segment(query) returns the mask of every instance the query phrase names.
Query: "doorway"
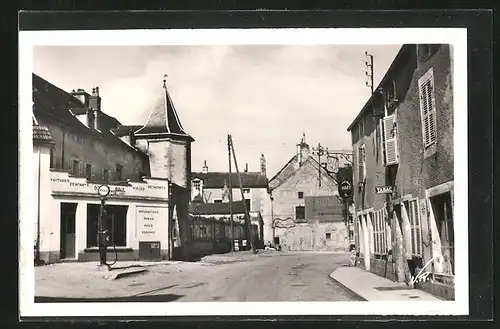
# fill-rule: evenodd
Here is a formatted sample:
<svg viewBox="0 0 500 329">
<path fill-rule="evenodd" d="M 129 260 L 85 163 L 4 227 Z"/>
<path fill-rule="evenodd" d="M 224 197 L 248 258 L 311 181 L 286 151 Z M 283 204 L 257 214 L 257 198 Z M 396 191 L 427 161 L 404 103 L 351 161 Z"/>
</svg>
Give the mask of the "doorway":
<svg viewBox="0 0 500 329">
<path fill-rule="evenodd" d="M 61 203 L 60 228 L 60 259 L 72 259 L 76 258 L 76 242 L 75 217 L 76 213 L 77 203 Z"/>
</svg>

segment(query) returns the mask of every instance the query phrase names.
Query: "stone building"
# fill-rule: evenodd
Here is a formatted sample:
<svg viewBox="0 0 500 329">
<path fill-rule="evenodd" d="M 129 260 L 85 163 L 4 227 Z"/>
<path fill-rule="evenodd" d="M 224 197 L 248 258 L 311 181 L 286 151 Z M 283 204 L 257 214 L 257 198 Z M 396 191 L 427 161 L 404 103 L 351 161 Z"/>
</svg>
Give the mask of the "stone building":
<svg viewBox="0 0 500 329">
<path fill-rule="evenodd" d="M 238 174 L 234 170 L 231 174 L 231 181 L 229 181 L 229 172 L 214 172 L 210 171 L 205 160 L 202 172 L 193 172 L 191 175 L 191 200 L 195 202 L 200 201 L 204 203 L 225 203 L 229 202 L 229 183 L 231 184 L 233 201 L 241 201 L 242 199 Z M 268 180 L 266 174 L 265 156 L 262 154 L 260 159 L 261 163 L 261 170 L 253 172 L 248 170 L 248 165 L 246 164 L 245 169 L 240 173 L 243 195 L 248 211 L 257 211 L 263 213 L 265 200 L 267 197 Z"/>
<path fill-rule="evenodd" d="M 297 146 L 297 152 L 288 162 L 269 182 L 269 188 L 271 204 L 271 217 L 264 217 L 264 241 L 271 241 L 291 250 L 348 250 L 348 232 L 340 205 L 337 182 L 334 178 L 312 155 L 312 151 L 306 142 L 305 135 Z M 323 214 L 319 216 L 308 217 L 308 203 L 312 206 L 316 203 L 323 203 L 321 210 Z"/>
<path fill-rule="evenodd" d="M 349 127 L 352 138 L 354 157 L 353 193 L 356 216 L 356 243 L 360 266 L 377 274 L 396 280 L 411 283 L 420 270 L 431 273 L 424 281 L 416 282 L 416 286 L 447 299 L 454 299 L 454 245 L 453 212 L 454 151 L 453 144 L 453 102 L 452 50 L 449 45 L 419 45 L 403 45 L 399 52 L 374 93 Z"/>
<path fill-rule="evenodd" d="M 119 121 L 103 112 L 98 88 L 93 88 L 92 95 L 80 89 L 69 94 L 33 73 L 32 78 L 33 90 L 34 146 L 37 199 L 36 207 L 37 219 L 35 239 L 36 257 L 45 262 L 54 262 L 62 259 L 81 260 L 98 260 L 97 235 L 97 224 L 100 205 L 97 190 L 103 183 L 110 187 L 111 193 L 107 198 L 107 226 L 110 238 L 120 260 L 145 258 L 168 259 L 173 257 L 175 249 L 183 246 L 181 239 L 186 240 L 190 181 L 190 143 L 194 140 L 183 129 L 165 84 L 161 90 L 160 97 L 144 126 L 122 126 Z M 108 259 L 115 257 L 113 252 Z M 173 229 L 178 228 L 175 235 Z"/>
</svg>

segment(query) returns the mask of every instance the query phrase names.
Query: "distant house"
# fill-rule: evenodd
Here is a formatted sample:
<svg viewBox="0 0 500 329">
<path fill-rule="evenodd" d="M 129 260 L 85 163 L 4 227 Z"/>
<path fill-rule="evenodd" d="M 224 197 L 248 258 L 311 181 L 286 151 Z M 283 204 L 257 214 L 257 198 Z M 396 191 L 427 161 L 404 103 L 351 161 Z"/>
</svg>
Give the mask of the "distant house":
<svg viewBox="0 0 500 329">
<path fill-rule="evenodd" d="M 341 209 L 341 202 L 338 196 L 338 188 L 336 179 L 312 155 L 312 151 L 306 142 L 305 135 L 297 146 L 297 152 L 288 162 L 269 182 L 269 188 L 271 203 L 271 216 L 264 216 L 264 235 L 265 241 L 273 241 L 291 250 L 332 250 L 337 249 L 344 250 L 348 249 L 349 244 L 347 227 L 343 221 L 343 213 Z M 315 204 L 321 211 L 315 212 Z M 306 211 L 308 207 L 313 207 L 310 212 Z"/>
<path fill-rule="evenodd" d="M 417 286 L 447 299 L 454 299 L 454 275 L 455 271 L 454 211 L 453 205 L 454 193 L 453 99 L 452 49 L 449 45 L 429 44 L 407 44 L 402 46 L 396 57 L 377 88 L 375 93 L 361 110 L 347 130 L 351 133 L 354 156 L 353 177 L 356 230 L 356 245 L 359 257 L 358 266 L 382 276 L 398 281 L 409 281 L 429 262 L 423 271 L 431 273 L 426 282 L 417 282 Z"/>
<path fill-rule="evenodd" d="M 209 172 L 206 160 L 201 172 L 191 172 L 191 199 L 193 202 L 214 203 L 225 203 L 229 202 L 229 183 L 231 184 L 233 201 L 242 201 L 239 177 L 235 170 L 231 173 L 231 181 L 229 181 L 229 172 Z M 266 168 L 264 155 L 261 155 L 261 170 L 256 172 L 248 172 L 248 166 L 245 167 L 244 171 L 240 172 L 241 181 L 245 203 L 249 211 L 264 212 L 264 202 L 267 197 L 268 180 L 266 176 Z"/>
</svg>

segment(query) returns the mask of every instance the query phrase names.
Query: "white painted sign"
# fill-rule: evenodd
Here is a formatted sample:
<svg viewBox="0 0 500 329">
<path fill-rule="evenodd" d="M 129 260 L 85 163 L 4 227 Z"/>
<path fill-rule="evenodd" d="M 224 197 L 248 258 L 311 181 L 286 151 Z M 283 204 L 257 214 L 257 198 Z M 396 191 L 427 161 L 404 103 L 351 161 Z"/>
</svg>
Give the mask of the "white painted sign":
<svg viewBox="0 0 500 329">
<path fill-rule="evenodd" d="M 138 197 L 158 199 L 168 200 L 169 192 L 168 180 L 146 179 L 142 182 L 130 182 L 126 185 L 118 185 L 108 184 L 110 191 L 108 198 L 119 197 Z M 94 197 L 98 196 L 98 191 L 102 184 L 103 183 L 97 183 L 87 182 L 86 178 L 76 177 L 70 176 L 68 172 L 55 171 L 51 171 L 51 193 L 56 194 L 88 194 Z"/>
<path fill-rule="evenodd" d="M 168 207 L 150 207 L 138 206 L 136 208 L 137 236 L 139 241 L 162 241 L 167 238 L 168 220 Z"/>
<path fill-rule="evenodd" d="M 382 186 L 378 187 L 375 187 L 376 194 L 390 194 L 395 193 L 395 186 Z"/>
</svg>

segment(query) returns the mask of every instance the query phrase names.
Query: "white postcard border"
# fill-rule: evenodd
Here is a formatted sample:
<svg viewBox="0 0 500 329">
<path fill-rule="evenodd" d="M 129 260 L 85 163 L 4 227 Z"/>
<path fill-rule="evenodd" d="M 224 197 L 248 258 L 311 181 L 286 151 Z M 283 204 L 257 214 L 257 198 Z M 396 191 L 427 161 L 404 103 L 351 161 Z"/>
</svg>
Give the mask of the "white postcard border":
<svg viewBox="0 0 500 329">
<path fill-rule="evenodd" d="M 467 30 L 463 28 L 405 28 L 307 29 L 229 29 L 209 30 L 205 29 L 169 30 L 23 31 L 19 33 L 19 199 L 19 231 L 20 235 L 19 256 L 19 279 L 20 317 L 80 316 L 144 316 L 221 315 L 437 315 L 465 315 L 469 313 L 468 272 L 468 215 L 467 120 Z M 34 202 L 34 176 L 32 170 L 32 126 L 31 122 L 33 47 L 37 45 L 256 45 L 307 45 L 318 44 L 363 45 L 402 44 L 406 43 L 438 43 L 451 44 L 453 52 L 454 112 L 454 139 L 455 179 L 454 186 L 455 240 L 461 242 L 456 245 L 455 301 L 424 302 L 420 301 L 394 302 L 244 302 L 244 308 L 241 303 L 221 302 L 192 303 L 188 302 L 148 303 L 34 303 L 33 233 L 35 213 L 29 202 Z"/>
</svg>

